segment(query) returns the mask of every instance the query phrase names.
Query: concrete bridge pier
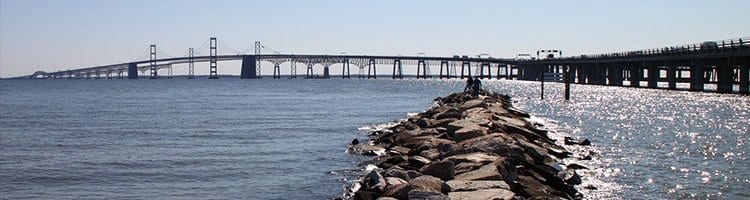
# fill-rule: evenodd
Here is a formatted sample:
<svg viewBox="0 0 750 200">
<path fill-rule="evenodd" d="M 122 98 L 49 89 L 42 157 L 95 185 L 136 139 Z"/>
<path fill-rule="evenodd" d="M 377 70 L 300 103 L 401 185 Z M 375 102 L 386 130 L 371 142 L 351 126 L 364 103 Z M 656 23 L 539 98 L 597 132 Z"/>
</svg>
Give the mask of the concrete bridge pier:
<svg viewBox="0 0 750 200">
<path fill-rule="evenodd" d="M 243 79 L 254 79 L 258 78 L 257 73 L 257 61 L 255 56 L 253 55 L 247 55 L 242 57 L 242 65 L 240 78 Z"/>
<path fill-rule="evenodd" d="M 308 79 L 313 78 L 314 74 L 314 70 L 313 69 L 314 63 L 306 63 L 306 78 Z"/>
<path fill-rule="evenodd" d="M 576 80 L 578 84 L 585 84 L 586 82 L 586 68 L 580 65 L 578 65 L 575 67 L 576 73 Z"/>
<path fill-rule="evenodd" d="M 417 79 L 421 78 L 426 79 L 427 77 L 427 68 L 426 64 L 424 60 L 418 60 L 417 65 L 417 72 L 416 77 Z"/>
<path fill-rule="evenodd" d="M 721 93 L 731 93 L 732 91 L 732 87 L 734 80 L 734 70 L 732 69 L 732 65 L 729 64 L 727 60 L 722 62 L 717 63 L 717 91 Z"/>
<path fill-rule="evenodd" d="M 739 83 L 739 93 L 742 94 L 746 95 L 750 94 L 750 68 L 747 63 L 745 63 L 738 68 L 740 68 L 739 77 L 740 78 Z"/>
<path fill-rule="evenodd" d="M 449 63 L 446 61 L 441 61 L 440 66 L 440 70 L 439 79 L 446 78 L 450 79 L 449 68 Z M 445 70 L 445 76 L 444 73 L 444 68 Z"/>
<path fill-rule="evenodd" d="M 647 86 L 649 88 L 657 88 L 658 84 L 659 75 L 659 71 L 657 66 L 653 64 L 649 64 L 646 66 L 647 68 L 648 83 Z"/>
<path fill-rule="evenodd" d="M 280 71 L 280 67 L 278 63 L 275 63 L 274 66 L 273 79 L 280 79 L 281 77 Z"/>
<path fill-rule="evenodd" d="M 630 86 L 633 87 L 640 87 L 640 82 L 643 78 L 643 71 L 640 65 L 640 63 L 637 63 L 630 67 Z"/>
<path fill-rule="evenodd" d="M 690 74 L 690 79 L 691 79 L 689 91 L 703 91 L 704 89 L 705 74 L 704 65 L 702 62 L 695 60 L 694 59 L 691 63 Z"/>
<path fill-rule="evenodd" d="M 138 79 L 138 65 L 134 63 L 128 63 L 128 79 Z"/>
<path fill-rule="evenodd" d="M 608 81 L 609 81 L 608 85 L 613 86 L 622 86 L 623 84 L 623 70 L 621 65 L 619 64 L 614 64 L 614 65 L 607 68 L 608 72 Z"/>
<path fill-rule="evenodd" d="M 330 78 L 330 72 L 329 67 L 327 64 L 325 67 L 324 65 L 323 78 L 329 79 L 327 78 Z"/>
<path fill-rule="evenodd" d="M 482 79 L 487 78 L 487 79 L 491 79 L 491 70 L 490 63 L 484 62 L 482 63 L 481 63 L 479 67 L 480 67 L 480 76 L 478 76 Z M 485 78 L 485 75 L 484 70 L 486 66 L 487 70 L 487 75 Z"/>
<path fill-rule="evenodd" d="M 468 77 L 471 77 L 471 69 L 470 62 L 463 61 L 461 65 L 461 77 L 459 78 L 463 79 L 467 77 L 464 72 L 465 69 L 468 69 Z"/>
<path fill-rule="evenodd" d="M 677 80 L 676 78 L 677 68 L 676 64 L 672 63 L 666 63 L 666 61 L 664 65 L 665 65 L 667 69 L 667 73 L 668 89 L 673 90 L 677 89 L 676 88 L 676 84 Z"/>
<path fill-rule="evenodd" d="M 370 59 L 368 63 L 368 71 L 367 78 L 369 79 L 371 78 L 376 79 L 377 77 L 376 67 L 376 63 L 374 59 Z M 370 73 L 372 70 L 372 74 Z"/>
<path fill-rule="evenodd" d="M 599 64 L 595 64 L 593 68 L 593 73 L 594 75 L 592 77 L 594 81 L 593 80 L 593 84 L 598 85 L 606 85 L 606 67 L 603 66 Z"/>
<path fill-rule="evenodd" d="M 348 60 L 344 60 L 344 62 L 342 64 L 342 79 L 349 78 L 347 79 L 351 79 L 350 70 L 350 64 Z"/>
<path fill-rule="evenodd" d="M 400 60 L 396 59 L 393 63 L 393 68 L 392 79 L 401 79 L 403 78 L 402 69 L 402 64 Z"/>
</svg>

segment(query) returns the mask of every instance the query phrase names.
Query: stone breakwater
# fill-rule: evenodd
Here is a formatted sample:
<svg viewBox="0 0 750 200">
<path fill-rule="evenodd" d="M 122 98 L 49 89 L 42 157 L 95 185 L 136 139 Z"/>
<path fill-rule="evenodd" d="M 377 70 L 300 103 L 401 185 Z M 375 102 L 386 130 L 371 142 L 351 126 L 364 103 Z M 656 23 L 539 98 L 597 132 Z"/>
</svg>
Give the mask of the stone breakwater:
<svg viewBox="0 0 750 200">
<path fill-rule="evenodd" d="M 344 197 L 354 199 L 554 199 L 579 199 L 583 197 L 573 186 L 581 183 L 581 179 L 575 170 L 580 169 L 581 165 L 565 166 L 559 161 L 573 155 L 550 138 L 546 131 L 529 122 L 529 114 L 512 106 L 509 96 L 492 93 L 482 92 L 477 98 L 464 93 L 458 93 L 435 99 L 437 105 L 426 111 L 415 115 L 390 128 L 373 132 L 368 143 L 360 143 L 356 140 L 352 141 L 349 152 L 377 156 L 368 163 L 377 167 L 356 182 Z M 566 138 L 566 142 L 577 143 L 572 139 Z"/>
</svg>

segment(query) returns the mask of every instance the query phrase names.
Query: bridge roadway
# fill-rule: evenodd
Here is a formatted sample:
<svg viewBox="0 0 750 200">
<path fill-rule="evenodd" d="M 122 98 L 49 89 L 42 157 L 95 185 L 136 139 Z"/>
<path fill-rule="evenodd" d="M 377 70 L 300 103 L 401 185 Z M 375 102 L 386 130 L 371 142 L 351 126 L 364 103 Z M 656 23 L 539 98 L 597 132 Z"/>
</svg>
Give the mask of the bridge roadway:
<svg viewBox="0 0 750 200">
<path fill-rule="evenodd" d="M 91 78 L 93 73 L 98 78 L 102 72 L 109 78 L 116 72 L 118 78 L 123 78 L 126 73 L 128 79 L 139 79 L 139 72 L 169 68 L 174 64 L 182 64 L 194 62 L 213 62 L 212 67 L 218 61 L 242 60 L 242 70 L 240 78 L 247 79 L 260 78 L 260 61 L 271 62 L 274 67 L 274 78 L 281 78 L 279 65 L 289 62 L 292 69 L 290 77 L 296 77 L 296 64 L 302 64 L 306 69 L 306 78 L 317 78 L 313 66 L 323 66 L 323 78 L 330 78 L 329 67 L 334 64 L 339 64 L 342 68 L 341 78 L 350 78 L 350 63 L 360 68 L 359 78 L 377 78 L 376 65 L 392 65 L 391 78 L 403 78 L 403 66 L 408 65 L 417 68 L 416 78 L 431 78 L 430 68 L 439 66 L 439 78 L 464 78 L 472 75 L 472 66 L 475 76 L 482 78 L 493 78 L 493 71 L 496 78 L 540 81 L 544 73 L 558 73 L 565 74 L 565 81 L 581 84 L 654 88 L 676 90 L 678 83 L 689 83 L 689 91 L 707 91 L 705 84 L 715 84 L 716 92 L 750 94 L 750 38 L 735 39 L 625 52 L 544 59 L 531 59 L 523 60 L 500 58 L 412 56 L 329 55 L 273 54 L 238 55 L 224 55 L 165 58 L 139 61 L 48 73 L 40 71 L 28 77 L 35 78 Z M 152 73 L 149 78 L 158 78 L 157 73 Z M 660 86 L 659 82 L 666 82 L 666 87 Z M 215 72 L 208 78 L 217 78 Z"/>
</svg>

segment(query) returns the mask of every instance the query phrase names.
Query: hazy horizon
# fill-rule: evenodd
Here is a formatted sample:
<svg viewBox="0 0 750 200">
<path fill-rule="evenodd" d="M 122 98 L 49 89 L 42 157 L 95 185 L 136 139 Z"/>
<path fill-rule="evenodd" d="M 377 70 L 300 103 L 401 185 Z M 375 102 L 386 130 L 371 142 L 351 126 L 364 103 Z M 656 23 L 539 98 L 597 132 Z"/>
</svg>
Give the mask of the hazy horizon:
<svg viewBox="0 0 750 200">
<path fill-rule="evenodd" d="M 162 1 L 24 0 L 0 0 L 0 77 L 28 75 L 39 70 L 50 72 L 147 59 L 147 45 L 156 44 L 159 58 L 185 55 L 189 47 L 198 48 L 211 37 L 217 37 L 220 42 L 219 52 L 223 54 L 252 53 L 253 42 L 258 41 L 282 53 L 339 55 L 342 51 L 348 54 L 387 55 L 415 55 L 423 53 L 429 56 L 474 55 L 487 53 L 494 57 L 512 58 L 519 53 L 533 53 L 540 49 L 561 49 L 565 56 L 641 49 L 750 36 L 750 16 L 744 8 L 750 7 L 750 1 L 549 1 L 460 1 L 387 1 L 369 2 L 355 1 L 221 1 L 215 2 L 166 0 Z M 219 74 L 239 75 L 239 61 L 219 63 Z M 208 74 L 207 63 L 197 63 L 196 75 Z M 188 68 L 175 64 L 175 74 L 185 74 Z M 272 68 L 264 64 L 263 75 L 271 73 Z M 282 73 L 288 73 L 289 69 L 282 67 Z"/>
</svg>

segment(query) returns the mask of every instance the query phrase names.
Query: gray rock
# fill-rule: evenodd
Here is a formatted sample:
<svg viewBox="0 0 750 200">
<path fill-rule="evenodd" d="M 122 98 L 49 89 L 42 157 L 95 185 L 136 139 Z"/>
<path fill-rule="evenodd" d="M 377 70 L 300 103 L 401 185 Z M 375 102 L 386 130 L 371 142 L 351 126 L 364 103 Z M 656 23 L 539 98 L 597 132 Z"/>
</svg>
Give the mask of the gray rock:
<svg viewBox="0 0 750 200">
<path fill-rule="evenodd" d="M 401 178 L 395 177 L 385 177 L 386 182 L 389 186 L 392 185 L 407 184 L 408 182 Z"/>
<path fill-rule="evenodd" d="M 371 191 L 383 191 L 387 185 L 386 181 L 381 174 L 376 171 L 373 170 L 367 175 L 366 188 Z"/>
<path fill-rule="evenodd" d="M 465 126 L 460 129 L 456 130 L 453 135 L 454 140 L 459 141 L 459 142 L 464 140 L 473 138 L 485 135 L 487 131 L 487 128 L 474 124 L 470 124 L 472 125 Z"/>
<path fill-rule="evenodd" d="M 436 115 L 435 114 L 435 119 L 440 120 L 440 119 L 453 118 L 461 118 L 463 117 L 461 111 L 455 108 L 451 108 L 447 110 Z"/>
<path fill-rule="evenodd" d="M 427 191 L 441 193 L 445 191 L 447 191 L 447 185 L 440 179 L 436 177 L 428 175 L 424 175 L 411 179 L 408 183 L 416 190 L 423 191 Z"/>
<path fill-rule="evenodd" d="M 410 156 L 408 160 L 409 166 L 415 169 L 417 169 L 421 168 L 426 165 L 432 162 L 431 160 L 421 156 Z"/>
<path fill-rule="evenodd" d="M 439 158 L 440 154 L 439 150 L 437 149 L 429 149 L 422 151 L 419 155 L 426 158 L 431 160 L 435 160 Z"/>
<path fill-rule="evenodd" d="M 440 178 L 440 179 L 444 180 L 448 180 L 453 179 L 454 175 L 454 166 L 453 162 L 449 161 L 434 161 L 427 165 L 426 165 L 420 169 L 420 172 L 425 175 L 429 175 Z"/>
<path fill-rule="evenodd" d="M 468 181 L 453 180 L 445 182 L 447 186 L 448 184 L 449 191 L 455 192 L 456 191 L 470 191 L 486 189 L 500 189 L 511 190 L 510 186 L 504 181 Z"/>
<path fill-rule="evenodd" d="M 483 163 L 466 162 L 462 162 L 456 165 L 455 164 L 454 174 L 459 174 L 474 170 L 484 165 Z"/>
<path fill-rule="evenodd" d="M 466 110 L 473 108 L 482 106 L 486 106 L 483 101 L 484 100 L 477 99 L 473 99 L 475 100 L 470 100 L 463 103 L 460 107 L 461 109 Z"/>
<path fill-rule="evenodd" d="M 404 199 L 408 198 L 408 192 L 414 188 L 409 185 L 410 184 L 401 184 L 397 185 L 391 185 L 387 187 L 386 188 L 384 192 L 380 194 L 380 197 L 391 197 L 399 199 Z"/>
<path fill-rule="evenodd" d="M 486 153 L 480 152 L 473 152 L 475 153 L 471 153 L 455 155 L 445 158 L 445 160 L 449 160 L 453 162 L 453 163 L 470 162 L 478 163 L 487 162 L 491 162 L 496 160 L 499 158 L 496 156 L 490 155 Z"/>
<path fill-rule="evenodd" d="M 498 171 L 496 166 L 494 163 L 490 163 L 483 166 L 478 169 L 464 173 L 456 175 L 454 178 L 456 180 L 470 181 L 477 180 L 500 180 L 503 178 L 502 177 Z"/>
<path fill-rule="evenodd" d="M 483 190 L 470 191 L 460 192 L 452 192 L 448 193 L 449 199 L 454 200 L 470 200 L 485 199 L 490 200 L 488 199 L 497 200 L 512 200 L 515 195 L 515 193 L 509 190 L 503 189 L 485 189 Z"/>
<path fill-rule="evenodd" d="M 411 200 L 450 200 L 448 196 L 442 193 L 436 192 L 423 191 L 417 190 L 415 189 L 408 192 L 408 199 Z"/>
</svg>

